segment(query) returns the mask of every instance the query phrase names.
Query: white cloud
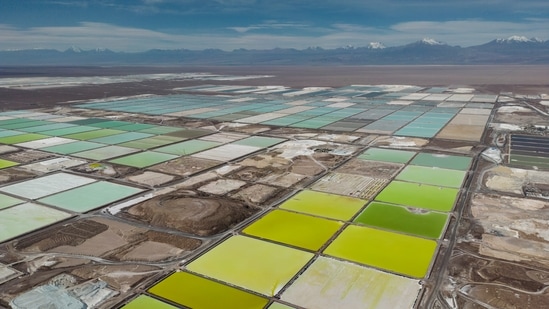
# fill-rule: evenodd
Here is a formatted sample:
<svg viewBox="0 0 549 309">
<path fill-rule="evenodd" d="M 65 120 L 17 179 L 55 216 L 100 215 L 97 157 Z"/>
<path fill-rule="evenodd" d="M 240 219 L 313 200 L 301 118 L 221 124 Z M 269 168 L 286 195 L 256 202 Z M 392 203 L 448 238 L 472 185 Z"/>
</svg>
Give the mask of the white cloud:
<svg viewBox="0 0 549 309">
<path fill-rule="evenodd" d="M 272 21 L 265 21 L 264 23 L 251 25 L 242 27 L 243 26 L 237 27 L 228 27 L 227 29 L 233 30 L 240 33 L 244 33 L 249 32 L 255 30 L 278 30 L 285 29 L 283 30 L 302 29 L 300 30 L 312 28 L 307 24 L 294 22 L 281 22 L 274 20 Z"/>
</svg>

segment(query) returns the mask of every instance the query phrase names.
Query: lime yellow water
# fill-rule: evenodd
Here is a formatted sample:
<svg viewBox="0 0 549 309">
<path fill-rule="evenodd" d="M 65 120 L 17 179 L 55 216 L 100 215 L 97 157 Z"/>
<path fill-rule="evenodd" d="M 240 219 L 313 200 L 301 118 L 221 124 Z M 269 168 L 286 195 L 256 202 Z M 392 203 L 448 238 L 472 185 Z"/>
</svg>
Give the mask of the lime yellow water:
<svg viewBox="0 0 549 309">
<path fill-rule="evenodd" d="M 384 231 L 371 228 L 355 226 L 348 226 L 324 251 L 325 254 L 368 265 L 395 272 L 416 278 L 423 278 L 427 272 L 437 245 L 435 241 L 401 234 Z"/>
<path fill-rule="evenodd" d="M 290 281 L 313 256 L 311 253 L 272 243 L 243 236 L 232 236 L 188 265 L 188 270 L 269 296 L 274 296 Z"/>
<path fill-rule="evenodd" d="M 353 221 L 359 223 L 364 224 L 369 226 L 382 228 L 414 235 L 432 238 L 439 238 L 446 224 L 448 214 L 400 206 L 377 202 L 373 202 Z"/>
<path fill-rule="evenodd" d="M 245 229 L 243 232 L 250 235 L 296 246 L 315 251 L 319 249 L 327 241 L 340 229 L 343 223 L 336 221 L 314 217 L 307 215 L 281 210 L 274 210 Z"/>
<path fill-rule="evenodd" d="M 248 308 L 252 309 L 256 308 L 261 309 L 268 303 L 268 299 L 216 282 L 196 275 L 185 272 L 176 272 L 149 289 L 150 293 L 190 308 L 212 309 L 223 308 Z M 157 307 L 147 307 L 151 309 Z"/>
<path fill-rule="evenodd" d="M 385 202 L 415 207 L 447 212 L 451 211 L 460 189 L 435 186 L 408 182 L 397 181 L 393 181 L 382 191 L 376 196 L 375 200 Z"/>
<path fill-rule="evenodd" d="M 135 299 L 130 302 L 121 308 L 124 309 L 176 309 L 177 307 L 171 305 L 146 295 L 140 295 Z"/>
<path fill-rule="evenodd" d="M 450 187 L 459 188 L 462 184 L 466 174 L 466 172 L 464 171 L 431 167 L 408 165 L 404 170 L 400 172 L 396 179 L 401 180 L 419 183 L 435 185 L 446 187 Z"/>
<path fill-rule="evenodd" d="M 281 209 L 285 209 L 330 218 L 341 220 L 350 220 L 367 202 L 366 200 L 345 196 L 320 192 L 306 190 L 297 194 L 279 206 Z"/>
</svg>

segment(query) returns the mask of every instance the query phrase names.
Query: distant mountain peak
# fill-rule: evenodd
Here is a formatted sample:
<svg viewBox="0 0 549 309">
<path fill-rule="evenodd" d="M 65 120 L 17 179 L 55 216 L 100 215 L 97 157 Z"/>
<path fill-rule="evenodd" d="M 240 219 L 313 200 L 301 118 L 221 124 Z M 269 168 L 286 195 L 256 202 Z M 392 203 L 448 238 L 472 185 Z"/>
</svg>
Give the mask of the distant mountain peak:
<svg viewBox="0 0 549 309">
<path fill-rule="evenodd" d="M 369 49 L 382 49 L 386 48 L 386 46 L 380 42 L 370 42 L 367 47 Z"/>
<path fill-rule="evenodd" d="M 435 46 L 436 45 L 447 45 L 444 43 L 431 38 L 423 38 L 423 39 L 419 41 L 419 43 L 429 45 Z"/>
<path fill-rule="evenodd" d="M 484 44 L 466 47 L 452 46 L 430 38 L 426 38 L 404 45 L 385 47 L 381 42 L 364 43 L 360 48 L 349 46 L 326 49 L 316 46 L 312 46 L 306 49 L 285 48 L 261 49 L 236 49 L 231 52 L 218 49 L 191 50 L 185 49 L 153 49 L 141 52 L 117 52 L 101 48 L 87 50 L 74 46 L 63 51 L 54 49 L 0 50 L 0 65 L 89 65 L 172 64 L 191 64 L 195 65 L 214 64 L 230 65 L 255 63 L 260 64 L 367 64 L 519 64 L 549 64 L 549 41 L 519 36 L 512 36 L 506 39 L 495 39 Z"/>
<path fill-rule="evenodd" d="M 524 36 L 522 36 L 514 35 L 507 38 L 500 38 L 496 39 L 497 44 L 498 43 L 543 43 L 544 41 L 538 38 L 528 38 Z"/>
<path fill-rule="evenodd" d="M 82 53 L 83 51 L 82 49 L 78 47 L 73 45 L 74 46 L 72 46 L 65 51 L 67 52 Z"/>
</svg>

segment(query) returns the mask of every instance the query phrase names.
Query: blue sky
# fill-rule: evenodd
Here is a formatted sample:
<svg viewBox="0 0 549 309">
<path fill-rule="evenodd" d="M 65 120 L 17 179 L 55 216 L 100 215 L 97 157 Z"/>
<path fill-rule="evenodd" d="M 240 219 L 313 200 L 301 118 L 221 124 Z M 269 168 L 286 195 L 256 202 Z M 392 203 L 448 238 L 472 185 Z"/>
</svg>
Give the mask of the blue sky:
<svg viewBox="0 0 549 309">
<path fill-rule="evenodd" d="M 350 45 L 365 46 L 370 42 L 380 42 L 387 46 L 402 45 L 428 37 L 453 45 L 468 46 L 481 44 L 497 38 L 504 38 L 515 34 L 549 40 L 549 0 L 435 0 L 427 1 L 405 0 L 133 0 L 0 0 L 0 49 L 55 48 L 61 51 L 75 45 L 83 49 L 107 48 L 117 51 L 141 51 L 154 48 L 169 49 L 196 49 L 217 48 L 227 50 L 242 48 L 252 49 L 321 47 L 334 48 Z"/>
</svg>

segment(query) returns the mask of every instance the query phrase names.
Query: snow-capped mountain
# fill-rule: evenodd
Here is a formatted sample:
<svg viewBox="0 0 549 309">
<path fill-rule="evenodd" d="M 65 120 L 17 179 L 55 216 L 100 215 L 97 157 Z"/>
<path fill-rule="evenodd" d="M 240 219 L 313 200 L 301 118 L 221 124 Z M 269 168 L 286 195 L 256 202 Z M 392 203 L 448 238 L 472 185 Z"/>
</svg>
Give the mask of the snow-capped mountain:
<svg viewBox="0 0 549 309">
<path fill-rule="evenodd" d="M 380 42 L 370 42 L 367 47 L 369 49 L 385 49 L 386 47 L 385 45 Z"/>
<path fill-rule="evenodd" d="M 431 38 L 426 38 L 406 45 L 385 47 L 381 42 L 371 42 L 365 46 L 357 47 L 350 45 L 333 49 L 324 49 L 320 47 L 312 47 L 304 49 L 282 48 L 259 50 L 236 49 L 232 51 L 225 51 L 217 49 L 194 50 L 182 49 L 162 50 L 156 49 L 140 52 L 115 52 L 108 49 L 99 49 L 84 50 L 75 46 L 63 51 L 51 49 L 0 50 L 0 65 L 8 66 L 13 65 L 170 65 L 174 64 L 211 65 L 275 65 L 342 64 L 346 65 L 363 64 L 482 64 L 549 64 L 549 41 L 521 36 L 512 36 L 505 39 L 496 39 L 485 44 L 467 47 L 453 46 Z"/>
<path fill-rule="evenodd" d="M 507 38 L 499 38 L 494 41 L 497 43 L 504 44 L 523 43 L 544 43 L 544 41 L 538 38 L 528 38 L 524 36 L 519 36 L 515 35 Z"/>
<path fill-rule="evenodd" d="M 434 46 L 441 45 L 448 45 L 444 43 L 431 38 L 423 38 L 422 40 L 418 41 L 418 43 L 428 45 Z"/>
<path fill-rule="evenodd" d="M 73 45 L 74 46 L 72 46 L 66 50 L 66 52 L 81 53 L 84 51 L 82 49 L 78 47 Z"/>
</svg>

